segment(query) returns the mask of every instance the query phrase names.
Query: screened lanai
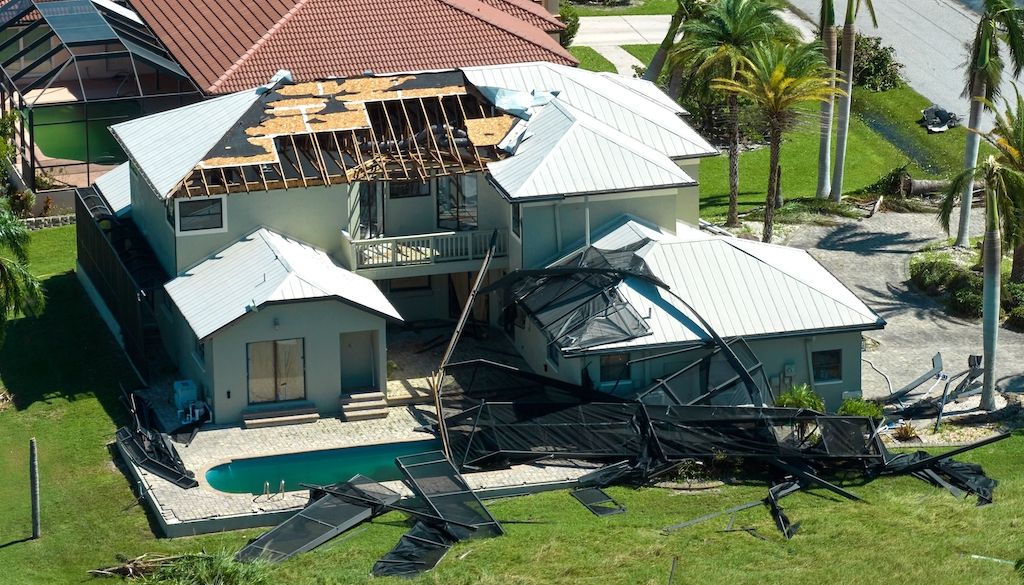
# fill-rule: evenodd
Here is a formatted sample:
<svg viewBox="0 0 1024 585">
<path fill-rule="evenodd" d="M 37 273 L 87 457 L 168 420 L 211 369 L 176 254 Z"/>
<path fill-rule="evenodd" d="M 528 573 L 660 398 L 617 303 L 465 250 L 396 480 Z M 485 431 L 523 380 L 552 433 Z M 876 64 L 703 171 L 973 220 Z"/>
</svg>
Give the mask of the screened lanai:
<svg viewBox="0 0 1024 585">
<path fill-rule="evenodd" d="M 0 5 L 0 63 L 3 112 L 16 111 L 21 114 L 16 122 L 16 156 L 27 186 L 41 189 L 88 185 L 104 171 L 125 160 L 125 155 L 106 127 L 113 124 L 200 100 L 200 91 L 135 12 L 110 0 L 7 0 Z"/>
</svg>

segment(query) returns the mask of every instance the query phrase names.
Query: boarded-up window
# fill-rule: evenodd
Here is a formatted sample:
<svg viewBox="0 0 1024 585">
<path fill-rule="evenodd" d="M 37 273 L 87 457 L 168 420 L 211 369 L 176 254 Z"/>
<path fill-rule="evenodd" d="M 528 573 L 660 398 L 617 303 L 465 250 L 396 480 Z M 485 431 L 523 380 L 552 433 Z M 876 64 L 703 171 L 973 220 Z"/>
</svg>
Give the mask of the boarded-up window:
<svg viewBox="0 0 1024 585">
<path fill-rule="evenodd" d="M 304 340 L 299 338 L 251 343 L 247 344 L 248 366 L 248 390 L 250 403 L 259 403 L 305 399 L 304 372 Z"/>
</svg>

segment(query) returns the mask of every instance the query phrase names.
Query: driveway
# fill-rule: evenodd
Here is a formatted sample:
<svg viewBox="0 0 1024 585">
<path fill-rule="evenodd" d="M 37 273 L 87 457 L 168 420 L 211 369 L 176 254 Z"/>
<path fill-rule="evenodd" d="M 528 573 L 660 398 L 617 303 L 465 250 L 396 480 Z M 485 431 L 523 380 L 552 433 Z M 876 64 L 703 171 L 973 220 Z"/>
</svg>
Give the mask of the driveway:
<svg viewBox="0 0 1024 585">
<path fill-rule="evenodd" d="M 883 213 L 871 218 L 834 227 L 802 226 L 789 238 L 788 245 L 805 249 L 888 322 L 884 330 L 865 333 L 866 337 L 878 342 L 878 346 L 863 355 L 889 376 L 895 390 L 930 369 L 932 355 L 942 352 L 945 371 L 953 373 L 966 369 L 968 355 L 982 353 L 982 322 L 959 319 L 948 316 L 936 301 L 909 288 L 909 256 L 928 243 L 947 237 L 931 214 L 907 214 Z M 1002 328 L 999 333 L 997 360 L 998 386 L 1003 389 L 1024 391 L 1024 334 Z M 887 394 L 885 381 L 865 363 L 863 369 L 864 392 L 868 397 Z M 978 234 L 983 229 L 979 220 L 974 228 Z"/>
<path fill-rule="evenodd" d="M 965 44 L 973 38 L 980 16 L 966 6 L 977 5 L 979 0 L 886 0 L 875 3 L 878 29 L 872 27 L 867 9 L 861 10 L 857 22 L 860 32 L 873 36 L 878 36 L 895 49 L 897 60 L 905 65 L 904 74 L 911 86 L 925 97 L 961 115 L 966 120 L 969 109 L 969 100 L 960 96 L 964 87 L 965 71 L 962 66 L 967 60 Z M 789 0 L 790 4 L 812 18 L 817 18 L 821 4 L 820 0 Z M 1006 75 L 1001 87 L 1004 96 L 1013 96 L 1012 84 L 1014 80 L 1011 75 Z M 990 114 L 983 118 L 983 129 L 991 128 L 993 118 Z"/>
</svg>

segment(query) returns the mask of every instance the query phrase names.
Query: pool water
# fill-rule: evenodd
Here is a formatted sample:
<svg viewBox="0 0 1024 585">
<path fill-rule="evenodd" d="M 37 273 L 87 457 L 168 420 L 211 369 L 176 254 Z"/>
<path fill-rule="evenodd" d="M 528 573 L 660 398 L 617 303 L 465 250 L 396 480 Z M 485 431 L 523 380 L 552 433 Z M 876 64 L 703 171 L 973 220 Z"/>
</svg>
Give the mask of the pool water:
<svg viewBox="0 0 1024 585">
<path fill-rule="evenodd" d="M 359 473 L 379 481 L 397 480 L 401 478 L 401 474 L 394 461 L 396 457 L 417 454 L 441 449 L 441 442 L 434 440 L 395 443 L 234 460 L 229 463 L 217 466 L 206 472 L 206 480 L 212 488 L 223 492 L 263 494 L 265 481 L 269 483 L 271 493 L 277 493 L 280 481 L 285 480 L 285 491 L 302 490 L 302 483 L 323 485 L 344 481 Z"/>
</svg>

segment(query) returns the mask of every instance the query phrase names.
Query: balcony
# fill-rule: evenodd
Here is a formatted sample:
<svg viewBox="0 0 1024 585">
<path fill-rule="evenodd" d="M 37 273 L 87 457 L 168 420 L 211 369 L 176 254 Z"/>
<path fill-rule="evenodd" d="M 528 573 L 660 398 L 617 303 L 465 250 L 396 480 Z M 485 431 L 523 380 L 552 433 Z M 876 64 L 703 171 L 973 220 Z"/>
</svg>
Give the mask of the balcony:
<svg viewBox="0 0 1024 585">
<path fill-rule="evenodd" d="M 479 267 L 479 261 L 486 255 L 492 233 L 491 229 L 476 231 L 446 232 L 357 240 L 352 243 L 357 271 L 371 278 L 390 278 L 436 274 L 473 270 Z M 507 267 L 508 235 L 507 230 L 498 230 L 495 258 L 500 259 L 492 263 L 492 268 Z"/>
</svg>

